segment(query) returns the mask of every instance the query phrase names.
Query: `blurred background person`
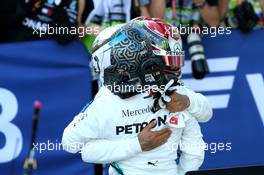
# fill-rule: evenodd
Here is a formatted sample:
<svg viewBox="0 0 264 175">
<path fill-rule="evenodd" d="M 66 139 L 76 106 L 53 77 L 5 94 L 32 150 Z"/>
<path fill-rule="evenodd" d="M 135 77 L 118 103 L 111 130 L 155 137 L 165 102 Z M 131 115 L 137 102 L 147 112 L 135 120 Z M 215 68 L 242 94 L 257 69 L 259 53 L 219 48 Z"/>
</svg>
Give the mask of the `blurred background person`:
<svg viewBox="0 0 264 175">
<path fill-rule="evenodd" d="M 149 17 L 153 17 L 163 19 L 165 14 L 166 2 L 166 0 L 138 0 L 138 4 L 139 2 L 141 16 Z"/>
<path fill-rule="evenodd" d="M 229 7 L 228 9 L 230 0 L 222 0 L 218 2 L 218 7 L 219 17 L 221 21 L 225 19 L 227 12 L 228 14 Z"/>
<path fill-rule="evenodd" d="M 71 33 L 65 32 L 65 28 L 70 29 L 70 27 L 77 27 L 77 21 L 78 1 L 76 0 L 31 0 L 27 1 L 22 1 L 18 6 L 17 14 L 21 14 L 18 20 L 18 26 L 12 29 L 9 36 L 9 41 L 13 42 L 16 41 L 34 40 L 39 39 L 44 39 L 48 38 L 57 40 L 59 43 L 64 44 L 74 39 L 77 35 Z M 41 38 L 39 34 L 40 31 L 45 33 Z M 48 29 L 51 33 L 53 34 L 48 34 Z M 60 30 L 63 28 L 64 31 Z M 61 29 L 58 27 L 62 27 Z"/>
<path fill-rule="evenodd" d="M 208 25 L 211 27 L 218 27 L 219 25 L 220 20 L 219 19 L 219 14 L 217 12 L 217 0 L 193 0 L 194 5 L 198 8 L 199 11 L 203 21 Z"/>
<path fill-rule="evenodd" d="M 89 18 L 96 8 L 101 2 L 100 0 L 98 1 L 94 1 L 78 0 L 78 10 L 77 23 L 78 27 L 82 27 L 87 29 L 85 33 L 84 34 L 80 34 L 80 39 L 81 41 L 85 46 L 90 53 L 92 45 L 95 37 L 99 34 L 102 29 L 102 28 L 99 24 L 91 22 L 87 22 L 88 17 Z"/>
<path fill-rule="evenodd" d="M 132 1 L 130 0 L 126 1 L 122 0 L 97 0 L 97 1 L 90 2 L 92 1 L 86 1 L 87 4 L 91 4 L 93 3 L 94 8 L 90 11 L 89 11 L 87 16 L 86 17 L 82 16 L 82 25 L 88 27 L 92 27 L 96 33 L 91 35 L 87 35 L 81 39 L 82 42 L 85 46 L 88 51 L 91 52 L 92 46 L 92 44 L 95 39 L 96 35 L 98 35 L 101 30 L 106 27 L 109 26 L 117 24 L 121 24 L 129 21 L 131 18 Z"/>
<path fill-rule="evenodd" d="M 264 0 L 260 0 L 261 8 L 262 8 L 262 12 L 264 15 Z"/>
<path fill-rule="evenodd" d="M 166 18 L 165 13 L 165 11 L 169 11 L 167 10 L 171 8 L 177 8 L 180 12 L 180 9 L 188 9 L 191 11 L 195 9 L 193 8 L 198 8 L 198 12 L 199 11 L 201 16 L 208 26 L 218 26 L 219 24 L 219 15 L 217 12 L 217 0 L 185 0 L 185 2 L 182 0 L 138 0 L 140 7 L 141 16 L 150 17 L 160 18 L 162 19 Z M 179 18 L 180 16 L 181 15 L 177 16 Z"/>
<path fill-rule="evenodd" d="M 233 28 L 237 28 L 243 32 L 247 33 L 248 32 L 252 31 L 254 29 L 263 28 L 264 24 L 263 9 L 263 0 L 243 0 L 239 1 L 235 0 L 223 0 L 218 2 L 218 9 L 221 22 L 222 21 L 221 25 L 225 26 L 229 26 Z"/>
<path fill-rule="evenodd" d="M 171 21 L 175 26 L 179 26 L 179 24 L 186 25 L 193 23 L 199 23 L 203 22 L 207 25 L 211 27 L 216 27 L 218 26 L 220 21 L 219 16 L 219 14 L 217 10 L 217 1 L 215 0 L 184 0 L 186 1 L 180 0 L 168 0 L 167 3 L 166 15 L 165 17 L 166 19 Z"/>
</svg>

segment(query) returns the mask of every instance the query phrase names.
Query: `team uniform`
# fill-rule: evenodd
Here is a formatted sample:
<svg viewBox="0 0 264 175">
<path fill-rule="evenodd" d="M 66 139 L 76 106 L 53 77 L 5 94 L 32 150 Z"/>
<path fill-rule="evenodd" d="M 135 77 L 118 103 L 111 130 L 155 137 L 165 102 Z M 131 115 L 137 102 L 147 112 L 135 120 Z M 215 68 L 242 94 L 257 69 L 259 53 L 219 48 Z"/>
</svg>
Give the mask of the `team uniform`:
<svg viewBox="0 0 264 175">
<path fill-rule="evenodd" d="M 207 100 L 202 94 L 195 93 L 185 87 L 181 87 L 177 90 L 181 93 L 186 94 L 191 100 L 191 104 L 188 110 L 178 113 L 171 113 L 165 109 L 160 110 L 155 113 L 150 112 L 153 104 L 153 99 L 147 93 L 143 93 L 124 100 L 113 94 L 105 87 L 102 87 L 91 104 L 79 114 L 73 120 L 64 131 L 62 142 L 66 150 L 72 153 L 81 151 L 83 161 L 93 163 L 112 163 L 122 171 L 124 175 L 157 175 L 161 174 L 172 175 L 184 174 L 186 171 L 197 170 L 202 164 L 204 157 L 204 151 L 202 135 L 196 118 L 204 122 L 210 119 L 212 115 L 210 106 Z M 153 129 L 158 130 L 168 126 L 172 129 L 172 133 L 167 143 L 155 149 L 146 152 L 142 152 L 137 135 L 151 120 L 157 120 L 157 126 Z M 177 157 L 177 148 L 180 143 L 182 152 L 179 165 L 177 166 L 175 161 Z M 112 166 L 109 170 L 111 175 L 118 174 Z"/>
<path fill-rule="evenodd" d="M 171 26 L 158 19 L 141 18 L 134 20 L 118 29 L 110 36 L 105 36 L 106 32 L 102 31 L 104 37 L 98 36 L 94 43 L 93 52 L 93 66 L 99 74 L 103 86 L 97 94 L 93 102 L 80 113 L 73 120 L 64 131 L 62 141 L 65 150 L 69 152 L 74 153 L 81 151 L 83 161 L 93 163 L 112 163 L 108 173 L 111 175 L 159 175 L 163 174 L 170 175 L 182 175 L 191 170 L 197 170 L 202 164 L 204 157 L 204 144 L 200 128 L 198 122 L 206 122 L 212 117 L 212 109 L 207 99 L 202 95 L 187 88 L 180 83 L 181 67 L 183 66 L 184 56 L 180 36 L 167 33 L 168 29 L 173 29 Z M 138 138 L 138 134 L 153 120 L 158 124 L 152 129 L 157 131 L 170 126 L 172 133 L 166 143 L 149 151 L 143 151 Z M 188 97 L 190 102 L 189 107 L 182 112 L 172 113 L 166 109 L 166 105 L 171 99 L 169 93 L 174 91 Z M 182 153 L 180 157 L 180 163 L 177 165 L 175 161 L 177 158 L 177 150 L 179 146 Z M 154 92 L 154 85 L 158 87 L 157 92 Z M 140 92 L 135 89 L 142 88 Z M 165 84 L 165 88 L 161 87 Z"/>
</svg>

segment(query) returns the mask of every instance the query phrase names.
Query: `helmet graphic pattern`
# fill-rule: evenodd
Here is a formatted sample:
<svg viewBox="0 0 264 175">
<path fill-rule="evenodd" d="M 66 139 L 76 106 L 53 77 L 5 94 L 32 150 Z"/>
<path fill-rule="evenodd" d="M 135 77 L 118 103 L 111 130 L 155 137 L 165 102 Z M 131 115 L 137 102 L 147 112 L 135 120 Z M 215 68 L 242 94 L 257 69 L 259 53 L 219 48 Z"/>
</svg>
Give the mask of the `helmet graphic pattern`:
<svg viewBox="0 0 264 175">
<path fill-rule="evenodd" d="M 138 87 L 141 83 L 141 66 L 144 61 L 151 57 L 153 53 L 152 50 L 150 41 L 142 31 L 136 27 L 130 25 L 126 25 L 116 31 L 109 42 L 111 46 L 110 55 L 110 61 L 111 65 L 107 67 L 104 71 L 104 84 L 112 86 L 111 91 L 122 98 L 127 98 L 136 94 L 135 88 L 126 88 L 129 87 Z M 119 88 L 116 85 L 123 88 L 116 93 L 115 88 Z"/>
<path fill-rule="evenodd" d="M 124 72 L 134 73 L 138 73 L 139 71 L 141 62 L 145 59 L 147 59 L 152 52 L 151 51 L 150 43 L 144 34 L 136 28 L 132 28 L 131 26 L 128 26 L 122 30 L 119 34 L 125 37 L 126 38 L 114 45 L 111 51 L 111 65 L 113 65 L 113 71 Z"/>
</svg>

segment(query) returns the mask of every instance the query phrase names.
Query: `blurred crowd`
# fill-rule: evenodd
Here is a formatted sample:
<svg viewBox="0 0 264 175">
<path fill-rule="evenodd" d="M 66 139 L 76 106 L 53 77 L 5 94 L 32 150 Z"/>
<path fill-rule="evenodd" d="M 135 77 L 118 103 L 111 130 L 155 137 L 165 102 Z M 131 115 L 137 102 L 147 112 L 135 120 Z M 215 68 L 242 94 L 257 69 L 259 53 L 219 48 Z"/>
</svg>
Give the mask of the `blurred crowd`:
<svg viewBox="0 0 264 175">
<path fill-rule="evenodd" d="M 182 25 L 216 27 L 222 26 L 227 27 L 237 28 L 244 32 L 248 32 L 254 29 L 263 28 L 264 24 L 264 19 L 263 15 L 264 9 L 264 0 L 92 0 L 9 0 L 1 4 L 0 9 L 0 42 L 12 42 L 47 38 L 54 39 L 60 43 L 65 44 L 73 40 L 79 38 L 89 50 L 96 35 L 104 28 L 109 25 L 124 23 L 135 17 L 141 16 L 161 18 L 171 23 L 176 26 Z"/>
</svg>

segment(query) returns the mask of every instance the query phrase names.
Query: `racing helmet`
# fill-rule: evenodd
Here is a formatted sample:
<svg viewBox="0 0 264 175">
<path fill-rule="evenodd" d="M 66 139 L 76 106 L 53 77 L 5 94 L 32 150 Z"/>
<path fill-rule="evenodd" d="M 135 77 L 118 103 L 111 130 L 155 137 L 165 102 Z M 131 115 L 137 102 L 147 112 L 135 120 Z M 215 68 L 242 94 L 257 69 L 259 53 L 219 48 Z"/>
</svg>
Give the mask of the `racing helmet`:
<svg viewBox="0 0 264 175">
<path fill-rule="evenodd" d="M 144 78 L 144 74 L 142 77 L 142 68 L 141 66 L 145 61 L 154 56 L 150 40 L 140 28 L 136 26 L 130 24 L 126 24 L 118 29 L 112 34 L 110 38 L 102 40 L 100 44 L 99 40 L 95 41 L 93 49 L 92 58 L 95 69 L 100 72 L 101 75 L 103 71 L 103 84 L 115 94 L 122 98 L 127 98 L 135 95 L 141 92 L 139 88 L 143 89 L 142 78 Z"/>
<path fill-rule="evenodd" d="M 142 29 L 151 40 L 152 47 L 153 51 L 157 58 L 161 59 L 165 65 L 165 69 L 163 73 L 167 76 L 169 77 L 166 78 L 173 78 L 180 79 L 182 75 L 181 68 L 184 64 L 185 56 L 182 43 L 181 37 L 176 27 L 172 26 L 171 24 L 167 23 L 160 19 L 156 18 L 139 17 L 132 20 L 131 23 L 135 23 L 133 24 L 141 27 Z M 155 63 L 155 60 L 151 60 L 149 61 L 154 61 Z"/>
</svg>

